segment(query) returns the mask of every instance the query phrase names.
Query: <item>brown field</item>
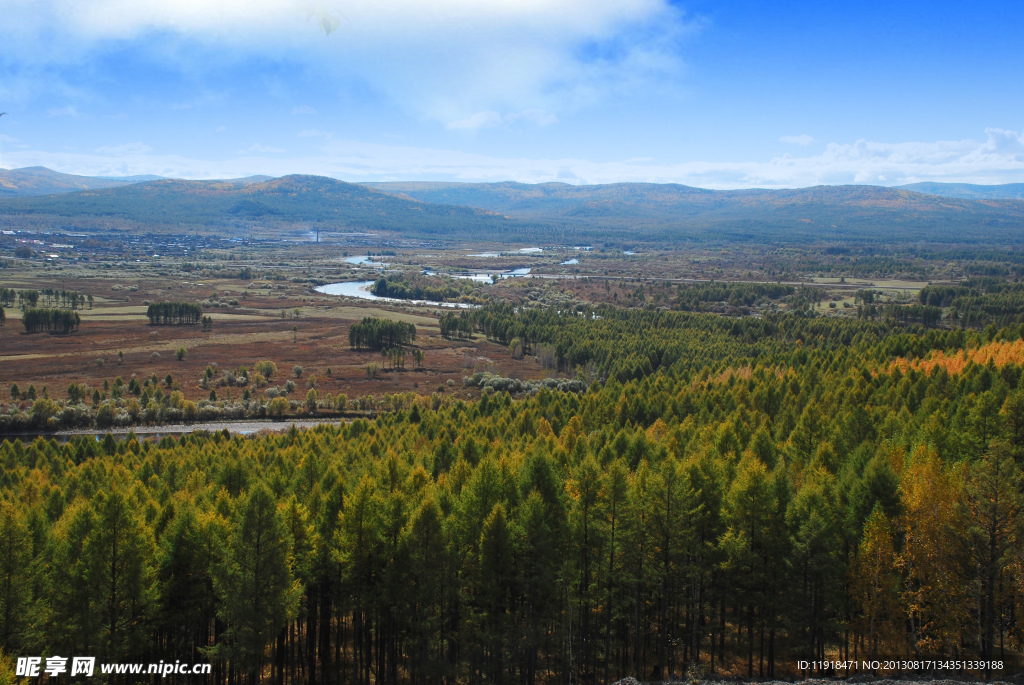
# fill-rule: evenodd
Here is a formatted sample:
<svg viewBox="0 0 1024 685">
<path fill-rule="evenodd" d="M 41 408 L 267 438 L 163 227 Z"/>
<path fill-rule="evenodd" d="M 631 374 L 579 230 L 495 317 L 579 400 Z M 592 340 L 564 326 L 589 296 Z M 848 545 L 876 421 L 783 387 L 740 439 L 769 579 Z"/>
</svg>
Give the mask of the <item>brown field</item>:
<svg viewBox="0 0 1024 685">
<path fill-rule="evenodd" d="M 879 273 L 841 278 L 826 271 L 845 259 L 804 250 L 702 246 L 673 249 L 635 248 L 636 254 L 625 254 L 626 247 L 594 246 L 593 250 L 576 250 L 569 246 L 545 246 L 541 253 L 507 252 L 498 257 L 472 257 L 509 248 L 499 245 L 383 245 L 377 248 L 330 243 L 278 242 L 234 244 L 212 241 L 188 253 L 156 258 L 162 247 L 128 248 L 118 240 L 89 240 L 52 263 L 34 258 L 0 270 L 0 285 L 21 290 L 66 289 L 93 296 L 93 307 L 81 310 L 81 329 L 67 336 L 24 333 L 17 305 L 6 309 L 8 324 L 0 329 L 0 400 L 7 400 L 10 386 L 47 388 L 52 398 L 63 398 L 71 382 L 101 388 L 105 380 L 171 376 L 188 399 L 206 399 L 210 392 L 198 386 L 207 364 L 230 371 L 266 359 L 276 362 L 279 372 L 270 385 L 281 385 L 291 377 L 297 385 L 291 399 L 304 397 L 309 376 L 315 374 L 319 393 L 347 394 L 350 398 L 412 390 L 426 395 L 439 390 L 464 397 L 476 391 L 462 387 L 461 376 L 484 369 L 505 376 L 534 379 L 545 375 L 536 359 L 513 360 L 506 348 L 477 336 L 473 341 L 447 341 L 438 334 L 439 309 L 427 306 L 395 306 L 323 295 L 312 291 L 312 283 L 376 278 L 383 272 L 378 264 L 354 264 L 345 260 L 374 251 L 390 264 L 389 270 L 489 273 L 530 266 L 531 276 L 475 285 L 470 301 L 482 302 L 491 297 L 561 309 L 587 303 L 595 305 L 672 307 L 680 284 L 714 279 L 811 285 L 823 293 L 815 309 L 823 316 L 855 316 L 853 294 L 862 287 L 885 290 L 886 301 L 909 302 L 927 282 L 950 282 L 959 268 L 955 263 L 903 260 L 898 267 L 909 273 Z M 367 376 L 367 365 L 382 362 L 378 353 L 351 351 L 348 344 L 349 325 L 369 315 L 414 322 L 418 331 L 417 346 L 424 351 L 424 367 L 416 370 L 410 354 L 404 371 Z M 212 332 L 203 332 L 200 326 L 150 326 L 145 314 L 148 301 L 200 301 L 214 323 Z M 218 399 L 238 398 L 241 389 L 218 387 Z M 81 239 L 38 234 L 43 240 L 79 244 Z M 716 305 L 709 310 L 733 315 L 744 314 Z M 179 346 L 189 350 L 184 362 L 174 357 Z M 302 379 L 292 377 L 293 366 L 303 366 Z M 12 247 L 15 242 L 4 237 L 0 246 Z M 242 268 L 251 270 L 243 281 Z"/>
<path fill-rule="evenodd" d="M 237 281 L 205 281 L 201 289 L 188 283 L 171 285 L 155 280 L 137 282 L 139 289 L 129 293 L 109 291 L 114 282 L 91 278 L 47 282 L 40 279 L 5 280 L 6 284 L 37 288 L 58 287 L 86 293 L 110 293 L 104 297 L 95 296 L 94 309 L 81 310 L 81 329 L 69 335 L 26 334 L 21 326 L 17 308 L 9 308 L 7 325 L 0 328 L 0 388 L 5 400 L 12 383 L 23 391 L 34 384 L 39 392 L 46 386 L 52 398 L 63 398 L 70 383 L 85 383 L 93 388 L 102 387 L 104 380 L 171 376 L 189 400 L 207 399 L 209 392 L 198 386 L 207 364 L 224 371 L 268 359 L 278 364 L 278 374 L 270 382 L 276 386 L 291 378 L 297 386 L 294 396 L 304 396 L 310 375 L 315 375 L 317 392 L 353 396 L 411 391 L 428 394 L 439 390 L 465 397 L 473 393 L 462 385 L 462 376 L 481 369 L 519 378 L 540 378 L 544 374 L 535 360 L 513 360 L 507 348 L 478 336 L 472 341 L 448 341 L 440 336 L 436 315 L 431 308 L 391 307 L 320 295 L 290 284 L 285 293 L 249 288 Z M 406 369 L 395 372 L 381 370 L 376 379 L 367 376 L 367 365 L 382 362 L 378 352 L 350 350 L 348 339 L 349 326 L 366 316 L 377 316 L 410 322 L 418 326 L 416 346 L 424 351 L 423 367 L 416 370 L 410 354 L 406 358 Z M 143 300 L 194 300 L 213 290 L 240 299 L 237 307 L 207 309 L 214 322 L 213 332 L 203 332 L 200 325 L 149 325 Z M 241 388 L 217 388 L 218 399 L 239 398 Z M 189 351 L 183 361 L 176 360 L 175 351 L 182 346 Z M 293 366 L 303 366 L 302 378 L 294 378 Z M 454 388 L 445 384 L 451 378 Z"/>
</svg>

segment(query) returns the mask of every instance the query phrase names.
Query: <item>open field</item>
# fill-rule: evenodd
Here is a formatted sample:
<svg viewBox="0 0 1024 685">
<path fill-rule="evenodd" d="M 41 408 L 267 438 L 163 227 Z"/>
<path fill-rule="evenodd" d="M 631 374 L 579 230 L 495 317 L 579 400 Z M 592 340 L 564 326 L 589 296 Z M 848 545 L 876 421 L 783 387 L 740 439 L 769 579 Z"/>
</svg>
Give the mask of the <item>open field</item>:
<svg viewBox="0 0 1024 685">
<path fill-rule="evenodd" d="M 461 376 L 483 369 L 512 378 L 539 378 L 547 374 L 534 359 L 514 359 L 510 350 L 477 334 L 465 340 L 444 340 L 439 331 L 440 306 L 370 301 L 319 294 L 312 288 L 332 281 L 388 279 L 447 288 L 470 307 L 501 299 L 530 306 L 564 308 L 611 306 L 696 309 L 733 315 L 756 314 L 802 309 L 824 317 L 856 317 L 859 291 L 875 289 L 879 301 L 907 304 L 928 284 L 953 283 L 972 268 L 969 262 L 916 256 L 903 250 L 898 256 L 831 254 L 828 249 L 719 246 L 679 249 L 628 249 L 598 245 L 514 247 L 498 243 L 394 244 L 375 248 L 326 237 L 323 243 L 276 241 L 227 241 L 194 235 L 184 248 L 177 238 L 148 237 L 149 244 L 116 234 L 87 238 L 32 231 L 1 236 L 0 246 L 33 245 L 35 257 L 8 261 L 0 273 L 0 286 L 21 290 L 70 290 L 92 297 L 91 305 L 78 308 L 82 326 L 70 335 L 27 334 L 21 327 L 19 307 L 7 307 L 8 326 L 0 328 L 0 388 L 33 386 L 61 398 L 71 382 L 98 388 L 122 379 L 172 376 L 174 386 L 193 402 L 209 398 L 209 391 L 198 384 L 208 365 L 222 372 L 269 359 L 279 366 L 274 387 L 291 378 L 294 365 L 304 369 L 291 396 L 299 398 L 313 374 L 319 394 L 358 396 L 409 391 L 472 394 L 461 387 Z M 377 353 L 349 349 L 349 326 L 368 316 L 412 323 L 418 328 L 415 346 L 424 353 L 422 368 L 406 362 L 404 371 L 371 374 L 367 367 L 383 362 Z M 197 325 L 151 325 L 145 315 L 149 302 L 197 301 L 213 322 L 209 333 Z M 732 282 L 754 293 L 739 298 L 728 293 L 694 302 L 689 293 L 718 287 Z M 235 399 L 241 390 L 230 387 L 219 390 L 216 397 Z M 490 282 L 489 274 L 527 274 Z M 777 285 L 782 289 L 770 297 L 760 294 Z M 365 254 L 379 254 L 375 262 L 363 263 Z M 175 357 L 179 347 L 188 350 L 183 361 Z M 459 280 L 476 273 L 476 280 Z"/>
<path fill-rule="evenodd" d="M 274 384 L 293 378 L 304 394 L 309 377 L 315 375 L 317 392 L 354 396 L 417 390 L 429 394 L 453 378 L 461 389 L 461 375 L 485 367 L 512 377 L 539 377 L 543 374 L 535 362 L 511 359 L 508 349 L 477 336 L 472 340 L 450 341 L 441 338 L 436 318 L 429 307 L 414 313 L 398 308 L 346 304 L 337 298 L 319 296 L 312 298 L 300 288 L 289 288 L 285 299 L 266 297 L 233 280 L 204 280 L 204 290 L 241 296 L 237 307 L 210 310 L 214 330 L 204 333 L 198 325 L 149 325 L 145 305 L 137 302 L 147 296 L 173 300 L 197 297 L 197 289 L 187 286 L 160 287 L 148 280 L 139 281 L 139 290 L 128 296 L 129 301 L 97 298 L 93 309 L 81 310 L 82 324 L 78 331 L 69 335 L 26 334 L 20 325 L 20 312 L 11 308 L 7 326 L 0 327 L 0 387 L 46 387 L 52 396 L 62 396 L 69 383 L 84 383 L 97 388 L 119 376 L 125 379 L 172 375 L 187 399 L 205 399 L 209 393 L 197 385 L 207 366 L 223 369 L 250 367 L 259 360 L 273 360 L 280 370 Z M 407 363 L 406 369 L 367 378 L 366 365 L 380 361 L 379 353 L 351 351 L 348 338 L 349 325 L 371 315 L 415 324 L 418 332 L 416 346 L 425 352 L 422 369 Z M 31 281 L 34 288 L 58 287 L 86 292 L 109 290 L 111 282 L 98 279 L 61 279 L 58 283 L 40 279 Z M 178 361 L 174 354 L 181 346 L 189 350 L 184 360 Z M 291 371 L 295 365 L 303 367 L 302 378 L 295 378 Z M 241 391 L 231 388 L 225 391 L 238 396 Z M 4 281 L 18 285 L 25 280 Z"/>
</svg>

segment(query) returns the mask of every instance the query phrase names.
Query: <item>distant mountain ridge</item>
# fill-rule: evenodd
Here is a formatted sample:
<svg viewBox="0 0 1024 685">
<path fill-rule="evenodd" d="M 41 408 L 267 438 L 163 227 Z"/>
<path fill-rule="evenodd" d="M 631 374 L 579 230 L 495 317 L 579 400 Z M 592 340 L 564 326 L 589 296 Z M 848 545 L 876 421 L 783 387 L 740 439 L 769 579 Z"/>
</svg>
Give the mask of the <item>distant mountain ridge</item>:
<svg viewBox="0 0 1024 685">
<path fill-rule="evenodd" d="M 0 198 L 7 197 L 38 196 L 123 186 L 135 182 L 129 179 L 105 178 L 73 175 L 60 173 L 44 167 L 28 167 L 17 169 L 0 169 Z"/>
<path fill-rule="evenodd" d="M 212 230 L 243 227 L 256 221 L 264 229 L 294 230 L 297 224 L 319 224 L 326 228 L 411 233 L 430 235 L 479 231 L 503 234 L 513 222 L 492 212 L 467 207 L 431 204 L 400 198 L 362 186 L 319 176 L 292 175 L 270 180 L 242 179 L 223 181 L 192 181 L 168 179 L 50 196 L 0 199 L 0 215 L 10 220 L 59 223 L 74 222 L 82 228 L 89 228 L 88 223 L 110 225 L 116 222 L 120 228 L 142 227 L 148 230 L 178 230 L 182 227 L 204 227 Z"/>
<path fill-rule="evenodd" d="M 167 179 L 161 176 L 151 175 L 137 175 L 120 177 L 106 176 L 93 177 L 61 173 L 45 167 L 38 166 L 13 169 L 0 169 L 0 198 L 49 195 L 117 187 L 133 184 Z M 223 182 L 245 185 L 269 181 L 274 177 L 262 175 L 256 175 L 247 177 L 232 179 L 223 179 Z"/>
<path fill-rule="evenodd" d="M 0 216 L 7 225 L 160 231 L 180 231 L 183 227 L 234 233 L 254 231 L 267 236 L 310 229 L 313 224 L 322 230 L 374 232 L 409 238 L 518 241 L 550 245 L 605 241 L 611 244 L 668 244 L 682 242 L 758 241 L 796 246 L 831 241 L 893 244 L 919 242 L 955 244 L 983 243 L 1024 247 L 1024 199 L 967 199 L 932 195 L 899 188 L 860 185 L 828 186 L 782 190 L 753 189 L 716 191 L 674 184 L 626 183 L 595 185 L 496 183 L 472 184 L 421 182 L 354 184 L 320 176 L 295 175 L 272 179 L 257 177 L 219 181 L 160 180 L 139 182 L 40 196 L 0 197 Z M 55 178 L 68 184 L 88 177 Z M 33 170 L 37 177 L 54 178 L 53 174 Z"/>
<path fill-rule="evenodd" d="M 859 236 L 866 239 L 906 241 L 924 238 L 946 242 L 981 239 L 981 231 L 1002 241 L 1024 242 L 1024 201 L 941 197 L 905 189 L 862 185 L 828 186 L 775 190 L 764 189 L 710 190 L 675 184 L 631 183 L 580 186 L 561 183 L 528 184 L 514 183 L 389 182 L 365 184 L 381 191 L 425 202 L 444 202 L 483 208 L 522 220 L 541 221 L 564 228 L 615 228 L 670 233 L 681 231 L 705 235 L 716 232 L 738 238 L 764 232 L 791 241 L 797 239 L 845 239 Z"/>
<path fill-rule="evenodd" d="M 1024 199 L 1024 183 L 1018 183 L 995 185 L 985 185 L 958 183 L 923 182 L 900 186 L 898 188 L 936 196 L 966 199 Z"/>
</svg>

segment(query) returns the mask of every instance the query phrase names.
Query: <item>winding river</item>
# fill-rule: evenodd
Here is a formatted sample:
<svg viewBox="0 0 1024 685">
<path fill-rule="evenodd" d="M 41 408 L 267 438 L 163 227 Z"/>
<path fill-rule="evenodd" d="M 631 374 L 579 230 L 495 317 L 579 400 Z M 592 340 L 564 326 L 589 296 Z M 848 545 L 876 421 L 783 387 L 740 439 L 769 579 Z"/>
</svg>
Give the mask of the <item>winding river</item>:
<svg viewBox="0 0 1024 685">
<path fill-rule="evenodd" d="M 368 290 L 375 282 L 371 281 L 355 281 L 334 283 L 316 287 L 315 291 L 323 294 L 350 297 L 387 303 L 425 305 L 436 307 L 467 309 L 476 307 L 476 305 L 461 303 L 438 302 L 423 300 L 411 300 L 376 296 Z"/>
</svg>

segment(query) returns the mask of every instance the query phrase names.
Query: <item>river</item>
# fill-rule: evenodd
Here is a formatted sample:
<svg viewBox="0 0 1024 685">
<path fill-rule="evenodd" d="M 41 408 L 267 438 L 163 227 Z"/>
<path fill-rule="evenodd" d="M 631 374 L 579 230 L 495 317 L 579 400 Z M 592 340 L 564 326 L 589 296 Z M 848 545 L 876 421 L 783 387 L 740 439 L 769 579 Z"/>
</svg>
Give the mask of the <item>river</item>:
<svg viewBox="0 0 1024 685">
<path fill-rule="evenodd" d="M 388 303 L 403 304 L 425 305 L 436 307 L 467 309 L 476 307 L 476 305 L 465 303 L 445 303 L 423 300 L 411 300 L 376 296 L 368 290 L 375 281 L 350 281 L 328 284 L 316 287 L 315 291 L 324 294 L 330 295 L 351 297 Z"/>
<path fill-rule="evenodd" d="M 274 432 L 286 431 L 294 425 L 298 428 L 311 428 L 321 424 L 336 425 L 350 421 L 350 419 L 306 419 L 287 421 L 260 421 L 256 420 L 226 421 L 178 425 L 139 426 L 105 429 L 74 429 L 57 431 L 50 433 L 36 433 L 0 435 L 0 441 L 19 439 L 28 443 L 39 437 L 46 439 L 55 439 L 62 443 L 75 436 L 94 436 L 98 441 L 109 433 L 118 438 L 122 438 L 131 433 L 141 438 L 161 438 L 168 435 L 180 435 L 200 431 L 216 432 L 226 430 L 234 434 L 247 435 L 263 430 Z"/>
</svg>

